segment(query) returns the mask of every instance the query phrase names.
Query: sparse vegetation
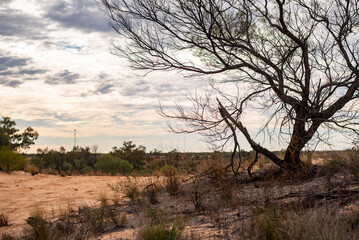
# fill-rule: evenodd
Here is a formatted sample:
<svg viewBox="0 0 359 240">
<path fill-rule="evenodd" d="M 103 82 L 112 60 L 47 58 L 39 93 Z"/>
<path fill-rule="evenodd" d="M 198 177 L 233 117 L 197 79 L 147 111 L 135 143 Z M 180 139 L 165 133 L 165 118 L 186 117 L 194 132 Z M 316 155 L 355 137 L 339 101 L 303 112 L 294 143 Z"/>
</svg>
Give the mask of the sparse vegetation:
<svg viewBox="0 0 359 240">
<path fill-rule="evenodd" d="M 177 170 L 174 166 L 170 165 L 166 165 L 160 169 L 161 173 L 165 176 L 165 186 L 168 192 L 173 196 L 177 196 L 179 193 L 181 189 L 181 183 L 179 178 L 177 174 Z"/>
<path fill-rule="evenodd" d="M 8 218 L 4 213 L 0 213 L 0 227 L 7 226 L 9 226 L 9 223 Z"/>
<path fill-rule="evenodd" d="M 141 192 L 139 184 L 136 180 L 135 178 L 127 177 L 126 181 L 116 183 L 108 186 L 114 191 L 121 194 L 131 202 L 129 203 L 137 204 L 135 203 L 140 203 L 142 200 Z"/>
<path fill-rule="evenodd" d="M 185 228 L 185 226 L 180 222 L 175 222 L 171 225 L 160 222 L 159 224 L 146 226 L 145 228 L 140 231 L 137 237 L 138 240 L 176 240 L 181 239 L 182 234 Z"/>
</svg>

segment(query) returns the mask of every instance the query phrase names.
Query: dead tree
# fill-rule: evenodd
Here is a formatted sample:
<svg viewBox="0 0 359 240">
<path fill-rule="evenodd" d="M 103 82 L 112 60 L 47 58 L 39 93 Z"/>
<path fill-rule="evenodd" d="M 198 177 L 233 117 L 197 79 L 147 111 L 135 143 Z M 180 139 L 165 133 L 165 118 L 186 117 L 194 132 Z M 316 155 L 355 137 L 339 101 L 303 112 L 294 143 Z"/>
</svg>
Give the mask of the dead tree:
<svg viewBox="0 0 359 240">
<path fill-rule="evenodd" d="M 307 143 L 316 136 L 320 127 L 352 130 L 357 133 L 358 116 L 359 78 L 359 0 L 335 0 L 331 1 L 313 0 L 119 0 L 102 0 L 101 4 L 109 18 L 110 25 L 122 38 L 121 45 L 114 44 L 114 49 L 122 56 L 128 59 L 134 69 L 151 70 L 178 70 L 192 74 L 227 77 L 238 89 L 237 95 L 233 91 L 227 92 L 214 84 L 215 91 L 204 96 L 190 96 L 194 109 L 187 110 L 178 105 L 177 112 L 159 111 L 167 118 L 183 120 L 187 127 L 173 128 L 174 132 L 199 132 L 225 143 L 236 136 L 236 132 L 241 133 L 256 152 L 265 156 L 282 168 L 288 170 L 298 170 L 301 166 L 300 153 Z M 279 158 L 276 154 L 257 143 L 243 124 L 241 118 L 250 102 L 260 103 L 262 108 L 271 113 L 267 123 L 278 121 L 278 127 L 281 134 L 287 136 L 287 146 L 284 158 Z"/>
</svg>

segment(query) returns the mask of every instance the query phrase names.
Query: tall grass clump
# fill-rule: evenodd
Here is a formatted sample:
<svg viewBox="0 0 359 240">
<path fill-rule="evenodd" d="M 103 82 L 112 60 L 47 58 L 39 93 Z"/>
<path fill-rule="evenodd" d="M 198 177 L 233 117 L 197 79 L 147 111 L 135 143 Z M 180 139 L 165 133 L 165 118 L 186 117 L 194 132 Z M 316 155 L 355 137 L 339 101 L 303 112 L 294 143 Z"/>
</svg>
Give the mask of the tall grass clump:
<svg viewBox="0 0 359 240">
<path fill-rule="evenodd" d="M 177 174 L 177 170 L 174 166 L 170 165 L 164 165 L 160 170 L 161 173 L 166 177 L 165 180 L 165 185 L 167 190 L 170 195 L 175 196 L 176 196 L 179 194 L 181 187 L 181 185 L 180 180 Z"/>
<path fill-rule="evenodd" d="M 183 233 L 185 228 L 185 224 L 178 220 L 171 224 L 165 224 L 162 220 L 159 224 L 145 226 L 139 233 L 137 237 L 138 240 L 176 240 L 181 239 L 181 237 Z"/>
<path fill-rule="evenodd" d="M 8 218 L 4 213 L 0 213 L 0 227 L 7 226 L 9 226 L 9 223 Z"/>
</svg>

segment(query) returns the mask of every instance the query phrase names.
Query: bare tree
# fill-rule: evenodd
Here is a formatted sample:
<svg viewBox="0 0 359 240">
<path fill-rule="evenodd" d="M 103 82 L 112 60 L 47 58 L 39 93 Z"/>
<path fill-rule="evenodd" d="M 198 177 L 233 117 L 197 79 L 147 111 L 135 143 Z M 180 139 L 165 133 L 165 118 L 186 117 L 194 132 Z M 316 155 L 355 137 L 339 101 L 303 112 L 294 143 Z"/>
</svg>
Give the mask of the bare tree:
<svg viewBox="0 0 359 240">
<path fill-rule="evenodd" d="M 262 154 L 284 169 L 296 170 L 301 168 L 300 152 L 318 132 L 319 127 L 349 129 L 357 133 L 359 85 L 359 1 L 355 0 L 208 0 L 102 0 L 102 5 L 109 17 L 112 28 L 123 37 L 122 45 L 113 45 L 119 54 L 127 58 L 134 69 L 155 70 L 180 70 L 190 74 L 230 76 L 230 81 L 235 82 L 238 89 L 237 93 L 228 92 L 215 86 L 214 94 L 209 93 L 204 96 L 190 96 L 194 109 L 186 110 L 179 105 L 176 112 L 161 111 L 165 117 L 183 120 L 187 124 L 187 128 L 172 129 L 181 132 L 202 132 L 208 136 L 223 140 L 234 139 L 236 151 L 238 145 L 236 133 L 241 132 L 256 152 Z M 256 142 L 243 124 L 241 118 L 248 104 L 253 101 L 261 102 L 261 107 L 271 113 L 267 123 L 277 122 L 281 134 L 288 134 L 288 145 L 283 159 Z"/>
</svg>

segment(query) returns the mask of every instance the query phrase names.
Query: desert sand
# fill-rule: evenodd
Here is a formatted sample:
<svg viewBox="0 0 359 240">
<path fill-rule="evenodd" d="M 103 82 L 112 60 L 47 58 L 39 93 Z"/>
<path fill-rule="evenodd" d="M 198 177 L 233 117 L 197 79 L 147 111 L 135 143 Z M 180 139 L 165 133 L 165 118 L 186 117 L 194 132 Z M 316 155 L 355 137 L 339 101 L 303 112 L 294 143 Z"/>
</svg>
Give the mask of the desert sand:
<svg viewBox="0 0 359 240">
<path fill-rule="evenodd" d="M 4 213 L 8 218 L 11 226 L 0 228 L 0 233 L 7 231 L 16 231 L 26 224 L 25 220 L 30 216 L 30 211 L 37 208 L 40 208 L 46 211 L 48 217 L 55 216 L 69 207 L 77 207 L 81 205 L 86 204 L 90 206 L 99 204 L 98 200 L 101 194 L 108 194 L 110 197 L 112 192 L 107 185 L 120 181 L 126 177 L 114 176 L 70 176 L 62 177 L 58 175 L 52 175 L 40 174 L 33 176 L 31 174 L 19 171 L 8 174 L 0 172 L 0 212 Z"/>
</svg>

